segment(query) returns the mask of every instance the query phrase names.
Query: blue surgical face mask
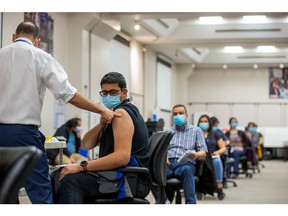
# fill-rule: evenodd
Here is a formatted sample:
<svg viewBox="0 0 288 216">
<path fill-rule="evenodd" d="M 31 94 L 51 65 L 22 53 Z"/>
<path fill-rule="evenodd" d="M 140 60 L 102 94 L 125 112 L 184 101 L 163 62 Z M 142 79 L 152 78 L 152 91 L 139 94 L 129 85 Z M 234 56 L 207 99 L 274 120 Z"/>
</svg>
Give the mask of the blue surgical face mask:
<svg viewBox="0 0 288 216">
<path fill-rule="evenodd" d="M 199 127 L 204 131 L 207 131 L 209 128 L 209 123 L 207 122 L 201 122 L 203 123 L 199 123 Z"/>
<path fill-rule="evenodd" d="M 253 133 L 257 133 L 257 128 L 253 127 L 249 127 L 248 130 L 249 132 Z"/>
<path fill-rule="evenodd" d="M 81 129 L 80 126 L 76 126 L 74 130 L 77 134 L 80 130 Z"/>
<path fill-rule="evenodd" d="M 109 95 L 105 97 L 102 97 L 102 102 L 106 108 L 107 107 L 109 109 L 114 108 L 120 104 L 121 102 L 120 97 L 119 95 L 115 96 L 111 96 Z"/>
<path fill-rule="evenodd" d="M 183 126 L 185 124 L 186 120 L 185 115 L 176 115 L 178 116 L 174 116 L 173 119 L 174 124 L 178 126 Z"/>
<path fill-rule="evenodd" d="M 237 122 L 232 122 L 231 124 L 231 128 L 236 128 L 238 124 Z"/>
</svg>

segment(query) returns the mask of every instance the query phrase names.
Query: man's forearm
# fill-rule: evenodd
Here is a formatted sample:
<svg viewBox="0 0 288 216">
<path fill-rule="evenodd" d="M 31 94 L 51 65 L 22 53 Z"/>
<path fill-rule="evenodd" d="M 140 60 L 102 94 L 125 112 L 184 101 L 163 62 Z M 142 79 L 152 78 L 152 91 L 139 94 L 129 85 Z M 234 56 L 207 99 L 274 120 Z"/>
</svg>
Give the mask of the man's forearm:
<svg viewBox="0 0 288 216">
<path fill-rule="evenodd" d="M 100 123 L 87 132 L 84 136 L 81 143 L 81 148 L 88 150 L 89 150 L 93 148 L 98 145 L 101 137 L 102 131 L 105 126 L 105 124 L 104 124 L 100 122 Z"/>
<path fill-rule="evenodd" d="M 102 114 L 104 111 L 105 109 L 106 108 L 96 103 L 85 97 L 81 94 L 77 92 L 76 92 L 74 96 L 69 100 L 69 104 L 70 103 L 75 106 L 81 109 L 89 111 L 96 113 Z"/>
</svg>

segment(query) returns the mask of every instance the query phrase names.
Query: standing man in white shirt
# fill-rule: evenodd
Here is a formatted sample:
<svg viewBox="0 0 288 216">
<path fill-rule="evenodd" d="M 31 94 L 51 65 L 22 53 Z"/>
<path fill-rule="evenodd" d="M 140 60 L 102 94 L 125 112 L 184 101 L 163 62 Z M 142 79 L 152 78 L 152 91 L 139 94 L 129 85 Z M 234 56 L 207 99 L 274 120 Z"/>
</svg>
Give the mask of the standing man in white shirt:
<svg viewBox="0 0 288 216">
<path fill-rule="evenodd" d="M 119 116 L 112 111 L 90 100 L 82 95 L 69 83 L 67 74 L 59 63 L 49 54 L 38 48 L 40 40 L 38 36 L 39 30 L 37 26 L 31 22 L 23 22 L 18 25 L 15 35 L 13 33 L 13 43 L 0 49 L 0 142 L 0 146 L 24 146 L 33 145 L 41 149 L 43 153 L 39 163 L 37 165 L 30 176 L 25 185 L 25 189 L 32 203 L 45 204 L 49 204 L 53 203 L 51 191 L 51 186 L 47 162 L 47 158 L 44 147 L 45 137 L 38 129 L 41 125 L 41 114 L 46 88 L 51 91 L 56 99 L 60 99 L 81 109 L 101 114 L 107 123 L 110 123 L 115 115 Z"/>
</svg>

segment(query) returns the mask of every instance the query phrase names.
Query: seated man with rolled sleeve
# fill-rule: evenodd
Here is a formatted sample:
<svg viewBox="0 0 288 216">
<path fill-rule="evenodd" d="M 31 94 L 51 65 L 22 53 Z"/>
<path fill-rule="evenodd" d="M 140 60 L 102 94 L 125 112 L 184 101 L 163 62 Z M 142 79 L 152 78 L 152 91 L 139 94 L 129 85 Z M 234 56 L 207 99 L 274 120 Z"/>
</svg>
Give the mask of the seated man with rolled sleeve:
<svg viewBox="0 0 288 216">
<path fill-rule="evenodd" d="M 110 72 L 103 77 L 101 81 L 101 90 L 102 102 L 107 108 L 112 109 L 117 113 L 121 113 L 121 118 L 114 118 L 110 124 L 107 124 L 102 117 L 99 123 L 84 135 L 81 145 L 82 149 L 90 150 L 100 143 L 99 158 L 91 161 L 83 161 L 79 164 L 73 164 L 64 167 L 60 174 L 61 183 L 60 192 L 60 203 L 65 204 L 80 204 L 84 203 L 88 200 L 102 198 L 115 198 L 119 200 L 128 196 L 127 190 L 121 186 L 125 185 L 126 180 L 122 178 L 122 173 L 117 171 L 111 171 L 124 166 L 136 166 L 148 168 L 148 162 L 149 158 L 148 153 L 148 131 L 144 121 L 137 107 L 133 105 L 127 97 L 128 90 L 126 86 L 126 81 L 122 74 L 115 72 Z M 132 197 L 140 198 L 144 198 L 149 194 L 151 185 L 151 179 L 149 174 L 138 175 L 136 193 Z M 117 184 L 110 184 L 110 180 L 115 177 Z"/>
</svg>

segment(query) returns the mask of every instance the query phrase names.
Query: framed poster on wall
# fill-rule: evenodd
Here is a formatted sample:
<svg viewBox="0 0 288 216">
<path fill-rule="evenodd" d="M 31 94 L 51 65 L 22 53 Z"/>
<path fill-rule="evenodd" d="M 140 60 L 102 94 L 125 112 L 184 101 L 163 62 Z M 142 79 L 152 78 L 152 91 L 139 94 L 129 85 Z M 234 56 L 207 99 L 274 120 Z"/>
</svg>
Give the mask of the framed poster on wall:
<svg viewBox="0 0 288 216">
<path fill-rule="evenodd" d="M 49 13 L 41 12 L 37 13 L 33 12 L 25 12 L 24 15 L 24 21 L 28 21 L 33 22 L 39 27 L 39 36 L 41 40 L 39 46 L 39 48 L 47 52 L 53 56 L 53 26 L 54 22 L 52 18 L 47 14 Z"/>
<path fill-rule="evenodd" d="M 269 98 L 277 98 L 288 99 L 288 67 L 284 68 L 274 67 L 276 68 L 271 67 L 270 69 L 269 67 Z"/>
</svg>

